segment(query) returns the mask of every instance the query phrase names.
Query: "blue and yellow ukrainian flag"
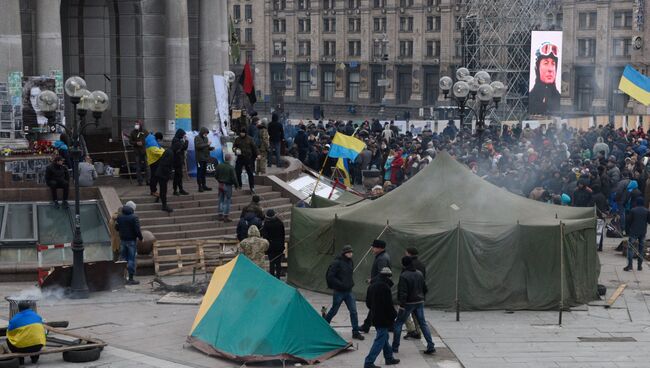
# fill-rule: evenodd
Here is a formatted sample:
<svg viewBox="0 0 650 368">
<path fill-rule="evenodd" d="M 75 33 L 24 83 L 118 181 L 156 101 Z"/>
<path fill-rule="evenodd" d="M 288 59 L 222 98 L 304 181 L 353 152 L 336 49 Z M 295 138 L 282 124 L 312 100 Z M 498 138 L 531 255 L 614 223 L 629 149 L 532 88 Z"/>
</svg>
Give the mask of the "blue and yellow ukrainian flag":
<svg viewBox="0 0 650 368">
<path fill-rule="evenodd" d="M 344 186 L 351 187 L 351 183 L 350 176 L 348 168 L 348 160 L 343 158 L 339 158 L 337 162 L 336 166 L 342 174 Z"/>
<path fill-rule="evenodd" d="M 160 147 L 160 146 L 155 137 L 152 133 L 148 133 L 150 134 L 145 138 L 145 144 L 147 163 L 149 166 L 158 161 L 163 154 L 164 153 L 164 149 Z"/>
<path fill-rule="evenodd" d="M 334 137 L 329 151 L 329 157 L 338 158 L 342 158 L 351 160 L 355 160 L 358 155 L 365 147 L 365 143 L 359 139 L 337 132 Z"/>
<path fill-rule="evenodd" d="M 628 64 L 625 68 L 619 84 L 619 89 L 646 106 L 650 105 L 650 78 L 642 74 L 629 65 Z"/>
<path fill-rule="evenodd" d="M 46 342 L 46 337 L 42 319 L 37 313 L 30 309 L 28 309 L 15 315 L 9 323 L 7 331 L 7 337 L 9 342 L 14 346 L 18 348 L 25 348 L 40 345 L 45 346 Z"/>
</svg>

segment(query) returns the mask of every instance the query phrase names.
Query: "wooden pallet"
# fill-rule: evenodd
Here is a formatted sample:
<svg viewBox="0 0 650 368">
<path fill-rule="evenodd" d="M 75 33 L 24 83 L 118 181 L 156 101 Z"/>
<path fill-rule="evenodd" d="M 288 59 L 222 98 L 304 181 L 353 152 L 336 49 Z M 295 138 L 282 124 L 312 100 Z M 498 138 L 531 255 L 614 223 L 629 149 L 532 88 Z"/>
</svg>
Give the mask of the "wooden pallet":
<svg viewBox="0 0 650 368">
<path fill-rule="evenodd" d="M 213 272 L 214 268 L 222 265 L 233 259 L 238 253 L 238 241 L 234 239 L 214 239 L 216 240 L 162 241 L 155 241 L 153 249 L 153 257 L 155 273 L 157 276 L 176 275 L 184 275 L 191 274 L 197 270 L 201 270 L 204 272 Z"/>
</svg>

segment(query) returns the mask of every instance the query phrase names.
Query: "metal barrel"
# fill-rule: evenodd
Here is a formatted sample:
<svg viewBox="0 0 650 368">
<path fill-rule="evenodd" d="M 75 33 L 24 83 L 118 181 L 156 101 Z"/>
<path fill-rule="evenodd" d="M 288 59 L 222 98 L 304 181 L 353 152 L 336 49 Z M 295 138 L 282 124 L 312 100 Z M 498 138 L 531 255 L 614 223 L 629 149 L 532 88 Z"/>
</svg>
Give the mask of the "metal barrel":
<svg viewBox="0 0 650 368">
<path fill-rule="evenodd" d="M 30 306 L 30 307 L 33 311 L 37 312 L 37 302 L 36 300 L 24 299 L 14 299 L 10 297 L 5 297 L 5 298 L 9 303 L 9 319 L 12 319 L 19 311 L 18 304 L 21 302 L 27 302 Z"/>
</svg>

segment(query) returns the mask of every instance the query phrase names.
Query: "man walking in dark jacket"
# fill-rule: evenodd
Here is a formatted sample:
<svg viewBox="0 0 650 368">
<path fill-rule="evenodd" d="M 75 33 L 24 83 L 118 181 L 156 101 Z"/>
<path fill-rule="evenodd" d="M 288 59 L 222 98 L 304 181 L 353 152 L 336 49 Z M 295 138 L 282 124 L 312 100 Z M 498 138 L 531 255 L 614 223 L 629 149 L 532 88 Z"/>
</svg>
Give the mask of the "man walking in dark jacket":
<svg viewBox="0 0 650 368">
<path fill-rule="evenodd" d="M 306 162 L 307 155 L 309 151 L 309 142 L 308 137 L 305 131 L 305 126 L 301 124 L 298 130 L 294 139 L 294 143 L 295 143 L 298 149 L 298 158 L 304 165 Z"/>
<path fill-rule="evenodd" d="M 282 123 L 279 122 L 279 117 L 277 113 L 272 113 L 272 119 L 268 126 L 268 130 L 271 149 L 271 152 L 275 154 L 276 159 L 276 163 L 277 167 L 281 167 L 280 159 L 281 151 L 281 145 L 284 138 L 284 132 L 283 128 Z M 271 159 L 272 155 L 270 154 L 268 160 L 268 165 L 270 168 L 272 163 Z"/>
<path fill-rule="evenodd" d="M 424 278 L 421 272 L 416 269 L 411 257 L 407 256 L 402 258 L 402 265 L 404 268 L 400 276 L 398 284 L 398 301 L 400 305 L 396 322 L 395 321 L 392 349 L 394 353 L 399 352 L 400 338 L 402 327 L 408 316 L 415 312 L 416 318 L 427 343 L 427 349 L 423 352 L 426 354 L 435 354 L 435 349 L 427 323 L 424 317 L 424 296 L 426 293 L 426 286 Z"/>
<path fill-rule="evenodd" d="M 177 196 L 180 195 L 188 195 L 190 194 L 183 189 L 183 168 L 185 160 L 185 153 L 188 148 L 188 142 L 186 138 L 186 132 L 182 129 L 178 129 L 176 132 L 172 142 L 171 148 L 173 153 L 173 166 L 174 170 L 173 189 L 173 195 Z"/>
<path fill-rule="evenodd" d="M 638 248 L 638 258 L 637 269 L 641 271 L 644 258 L 644 245 L 647 229 L 647 225 L 650 224 L 650 211 L 644 207 L 644 199 L 641 197 L 637 197 L 634 208 L 629 211 L 629 214 L 626 219 L 628 223 L 629 240 L 628 241 L 627 258 L 628 262 L 626 268 L 625 266 L 624 271 L 631 271 L 632 269 L 633 257 L 636 253 L 634 248 Z"/>
<path fill-rule="evenodd" d="M 352 326 L 352 338 L 360 340 L 364 340 L 363 335 L 359 332 L 358 317 L 356 306 L 356 301 L 352 291 L 354 285 L 353 276 L 354 265 L 352 260 L 353 254 L 353 248 L 349 245 L 345 245 L 340 255 L 336 257 L 329 267 L 326 274 L 327 287 L 333 290 L 333 299 L 331 308 L 324 318 L 329 324 L 333 318 L 337 313 L 341 304 L 345 302 L 350 314 L 350 318 Z"/>
<path fill-rule="evenodd" d="M 119 233 L 121 242 L 120 243 L 120 258 L 127 261 L 128 279 L 126 283 L 130 285 L 135 285 L 140 283 L 133 278 L 136 271 L 136 254 L 137 248 L 136 243 L 137 239 L 142 240 L 143 239 L 138 218 L 134 213 L 136 206 L 134 202 L 130 201 L 125 204 L 122 210 L 122 214 L 116 219 L 115 228 Z"/>
<path fill-rule="evenodd" d="M 135 163 L 136 175 L 139 187 L 143 185 L 143 171 L 146 175 L 146 171 L 148 167 L 147 164 L 145 143 L 145 139 L 149 133 L 142 127 L 142 123 L 139 121 L 135 123 L 134 130 L 130 132 L 129 139 L 130 142 L 133 147 Z M 150 176 L 144 175 L 148 178 Z"/>
<path fill-rule="evenodd" d="M 227 216 L 229 216 L 232 197 L 233 187 L 237 187 L 238 183 L 235 171 L 231 164 L 229 163 L 231 159 L 231 154 L 227 153 L 224 157 L 225 158 L 224 162 L 218 164 L 215 170 L 215 177 L 218 183 L 218 194 L 219 202 L 217 219 L 221 221 L 228 222 L 233 221 Z"/>
<path fill-rule="evenodd" d="M 405 322 L 407 333 L 404 337 L 406 339 L 412 338 L 418 340 L 421 338 L 421 331 L 417 322 L 417 317 L 415 312 L 409 316 Z M 424 265 L 417 257 L 419 253 L 415 247 L 410 247 L 406 249 L 406 256 L 411 257 L 415 269 L 421 272 L 425 281 L 426 281 L 426 270 Z"/>
<path fill-rule="evenodd" d="M 266 210 L 266 215 L 262 229 L 262 237 L 269 241 L 269 247 L 267 252 L 270 264 L 270 273 L 277 278 L 280 279 L 281 275 L 281 264 L 282 258 L 285 248 L 285 229 L 284 224 L 281 219 L 279 219 L 273 209 Z"/>
<path fill-rule="evenodd" d="M 207 128 L 201 127 L 198 135 L 194 139 L 195 151 L 195 155 L 197 166 L 197 173 L 196 175 L 199 192 L 208 191 L 213 190 L 206 186 L 206 179 L 207 165 L 210 156 L 210 152 L 215 148 L 211 146 L 207 136 L 209 132 Z"/>
<path fill-rule="evenodd" d="M 392 349 L 389 343 L 389 329 L 393 326 L 395 318 L 397 314 L 394 308 L 392 299 L 391 288 L 393 284 L 390 278 L 392 274 L 390 267 L 384 267 L 372 281 L 367 291 L 366 304 L 372 315 L 372 324 L 375 328 L 377 333 L 370 350 L 364 361 L 364 368 L 379 368 L 374 363 L 379 353 L 383 351 L 384 358 L 387 365 L 394 365 L 400 363 L 399 359 L 394 358 Z"/>
<path fill-rule="evenodd" d="M 61 188 L 63 191 L 63 207 L 67 208 L 68 204 L 69 184 L 69 175 L 68 168 L 63 164 L 64 160 L 61 156 L 57 156 L 51 164 L 46 167 L 45 178 L 46 184 L 50 189 L 54 206 L 58 208 L 59 204 L 58 202 L 57 189 Z"/>
<path fill-rule="evenodd" d="M 373 280 L 379 276 L 379 272 L 385 267 L 391 269 L 390 256 L 385 252 L 386 244 L 383 240 L 375 239 L 371 246 L 371 251 L 375 254 L 375 258 L 372 266 L 371 271 L 370 277 L 367 281 L 367 283 L 371 284 Z M 363 324 L 360 328 L 361 331 L 368 333 L 370 328 L 372 317 L 372 311 L 369 311 L 367 316 Z"/>
<path fill-rule="evenodd" d="M 233 149 L 237 156 L 235 168 L 236 174 L 238 181 L 238 186 L 242 188 L 242 183 L 241 179 L 242 169 L 246 168 L 250 190 L 253 195 L 255 193 L 254 186 L 254 166 L 255 160 L 259 158 L 257 147 L 251 137 L 247 135 L 246 129 L 242 128 L 239 137 L 236 138 L 233 145 Z"/>
</svg>

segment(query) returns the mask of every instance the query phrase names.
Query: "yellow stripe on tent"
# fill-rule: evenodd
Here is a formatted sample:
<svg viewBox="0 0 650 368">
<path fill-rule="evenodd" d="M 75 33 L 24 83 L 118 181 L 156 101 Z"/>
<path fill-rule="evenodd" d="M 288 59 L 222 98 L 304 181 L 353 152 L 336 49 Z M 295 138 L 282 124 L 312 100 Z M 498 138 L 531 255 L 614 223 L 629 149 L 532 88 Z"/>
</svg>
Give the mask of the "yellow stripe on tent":
<svg viewBox="0 0 650 368">
<path fill-rule="evenodd" d="M 643 89 L 626 78 L 622 77 L 619 84 L 619 89 L 627 94 L 631 97 L 643 104 L 647 106 L 650 105 L 650 92 Z"/>
<path fill-rule="evenodd" d="M 239 254 L 236 258 L 224 265 L 216 268 L 212 276 L 211 280 L 193 324 L 190 333 L 191 336 L 196 327 L 200 322 L 211 307 L 221 292 L 228 280 L 239 258 Z"/>
</svg>

